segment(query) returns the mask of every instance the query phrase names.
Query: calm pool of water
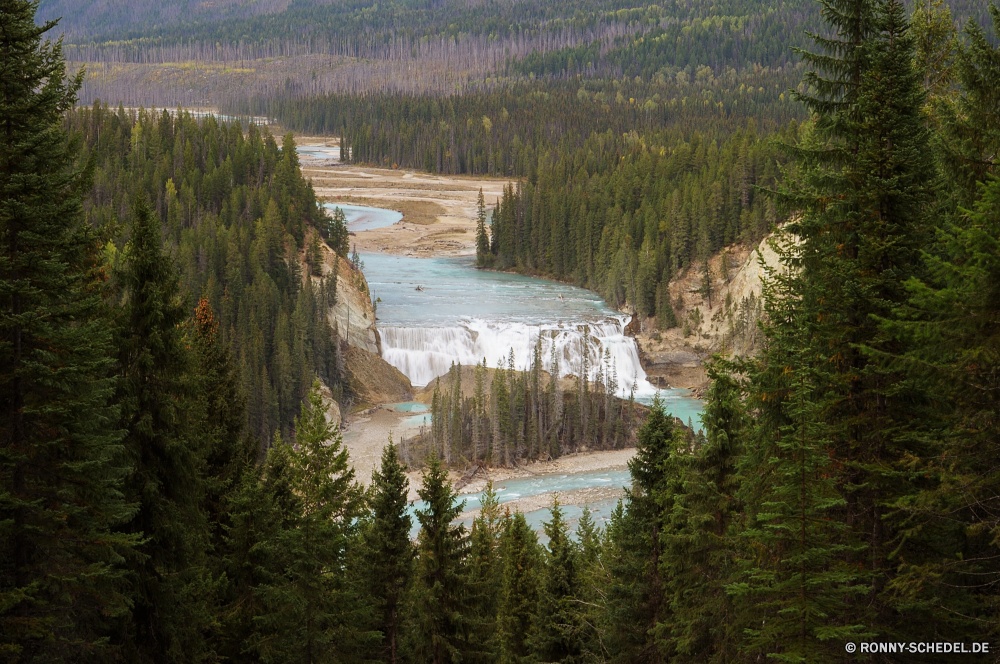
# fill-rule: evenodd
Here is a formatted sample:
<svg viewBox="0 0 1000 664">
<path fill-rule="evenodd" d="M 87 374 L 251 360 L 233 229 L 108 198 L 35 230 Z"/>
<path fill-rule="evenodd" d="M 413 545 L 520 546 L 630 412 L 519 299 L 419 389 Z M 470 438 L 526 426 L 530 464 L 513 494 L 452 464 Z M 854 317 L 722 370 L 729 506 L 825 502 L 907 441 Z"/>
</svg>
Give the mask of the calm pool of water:
<svg viewBox="0 0 1000 664">
<path fill-rule="evenodd" d="M 317 159 L 328 160 L 340 160 L 340 147 L 312 146 L 297 146 L 297 153 L 301 156 Z"/>
<path fill-rule="evenodd" d="M 399 222 L 402 218 L 402 213 L 391 210 L 341 203 L 327 203 L 323 205 L 331 214 L 335 208 L 340 208 L 344 213 L 347 222 L 347 226 L 350 231 L 358 232 L 386 227 Z"/>
</svg>

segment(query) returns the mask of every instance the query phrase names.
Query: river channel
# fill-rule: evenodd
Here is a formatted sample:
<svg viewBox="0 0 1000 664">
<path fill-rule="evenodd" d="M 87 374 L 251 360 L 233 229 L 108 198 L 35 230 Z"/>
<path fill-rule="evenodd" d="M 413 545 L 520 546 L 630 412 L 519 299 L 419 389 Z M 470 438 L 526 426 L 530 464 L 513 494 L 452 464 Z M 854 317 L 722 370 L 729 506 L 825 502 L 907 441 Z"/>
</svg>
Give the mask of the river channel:
<svg viewBox="0 0 1000 664">
<path fill-rule="evenodd" d="M 516 369 L 527 370 L 540 341 L 543 369 L 551 372 L 556 364 L 560 375 L 579 375 L 586 355 L 592 381 L 600 365 L 605 375 L 616 376 L 619 394 L 649 404 L 657 393 L 670 413 L 699 428 L 703 403 L 679 389 L 658 390 L 646 379 L 634 340 L 623 333 L 629 317 L 611 309 L 597 294 L 571 285 L 514 274 L 477 270 L 472 256 L 423 258 L 382 253 L 367 253 L 360 255 L 376 310 L 384 359 L 404 373 L 415 387 L 426 385 L 447 372 L 452 363 L 470 365 L 486 360 L 487 366 L 507 365 L 512 352 Z M 568 474 L 551 474 L 504 481 L 496 487 L 501 503 L 527 497 L 599 487 L 619 489 L 630 484 L 628 470 L 620 469 Z M 356 233 L 397 223 L 402 216 L 391 210 L 342 204 L 350 230 Z M 429 415 L 420 404 L 398 404 L 395 409 L 412 413 L 407 424 L 414 426 L 429 423 Z M 590 506 L 599 525 L 607 519 L 617 500 L 603 500 Z M 549 510 L 527 512 L 528 522 L 540 532 Z M 478 511 L 482 495 L 475 493 L 462 495 L 466 512 Z M 565 505 L 566 518 L 574 525 L 582 513 L 582 505 Z M 410 509 L 421 507 L 419 500 Z"/>
</svg>

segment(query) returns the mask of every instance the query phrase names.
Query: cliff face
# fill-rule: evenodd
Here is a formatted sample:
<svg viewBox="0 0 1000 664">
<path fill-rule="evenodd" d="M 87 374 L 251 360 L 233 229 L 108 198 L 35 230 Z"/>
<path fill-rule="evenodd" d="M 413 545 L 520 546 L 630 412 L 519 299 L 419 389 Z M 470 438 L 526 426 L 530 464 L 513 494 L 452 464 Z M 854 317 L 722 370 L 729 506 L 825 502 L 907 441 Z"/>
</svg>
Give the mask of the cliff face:
<svg viewBox="0 0 1000 664">
<path fill-rule="evenodd" d="M 669 284 L 671 301 L 675 303 L 678 327 L 666 330 L 657 330 L 655 319 L 649 318 L 631 323 L 644 367 L 654 385 L 700 389 L 708 383 L 703 363 L 712 353 L 723 351 L 740 356 L 754 352 L 760 342 L 757 321 L 761 314 L 761 292 L 766 268 L 779 266 L 778 256 L 770 243 L 770 238 L 766 238 L 757 246 L 732 245 L 710 259 L 711 297 L 704 294 L 704 266 L 700 263 L 692 264 Z"/>
<path fill-rule="evenodd" d="M 355 269 L 353 265 L 330 249 L 325 244 L 320 244 L 324 253 L 324 275 L 328 276 L 336 272 L 337 276 L 337 302 L 331 309 L 329 313 L 331 321 L 335 321 L 340 338 L 351 346 L 363 349 L 376 355 L 380 355 L 381 349 L 380 339 L 375 324 L 375 311 L 371 301 L 368 285 L 363 273 Z"/>
<path fill-rule="evenodd" d="M 344 351 L 345 367 L 354 398 L 365 404 L 375 404 L 409 400 L 412 390 L 409 380 L 404 375 L 381 358 L 381 342 L 375 322 L 375 313 L 366 279 L 361 271 L 356 270 L 352 264 L 321 243 L 324 258 L 323 273 L 326 277 L 337 274 L 337 303 L 327 312 L 331 325 L 335 325 L 341 342 L 346 344 Z M 341 422 L 341 410 L 329 399 L 328 415 L 331 421 Z M 343 416 L 350 420 L 349 413 L 345 412 Z M 320 277 L 312 277 L 317 282 Z"/>
</svg>

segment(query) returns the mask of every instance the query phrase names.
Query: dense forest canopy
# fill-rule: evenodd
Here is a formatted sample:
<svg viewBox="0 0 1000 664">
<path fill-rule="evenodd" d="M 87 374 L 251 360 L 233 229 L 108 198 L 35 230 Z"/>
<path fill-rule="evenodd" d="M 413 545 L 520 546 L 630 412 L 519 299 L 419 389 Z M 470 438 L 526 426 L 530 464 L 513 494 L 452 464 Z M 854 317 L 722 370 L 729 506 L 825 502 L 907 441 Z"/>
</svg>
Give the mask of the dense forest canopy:
<svg viewBox="0 0 1000 664">
<path fill-rule="evenodd" d="M 71 74 L 51 24 L 36 24 L 37 2 L 0 1 L 0 580 L 0 656 L 10 662 L 672 662 L 837 662 L 947 662 L 956 655 L 925 648 L 946 643 L 999 651 L 1000 473 L 1000 171 L 1000 7 L 891 0 L 825 0 L 802 8 L 825 36 L 788 34 L 776 19 L 773 34 L 746 42 L 768 61 L 727 68 L 735 45 L 711 36 L 749 28 L 743 6 L 508 3 L 347 5 L 345 24 L 363 29 L 342 44 L 393 44 L 396 16 L 409 43 L 451 30 L 506 32 L 488 18 L 520 14 L 530 29 L 587 32 L 598 16 L 633 27 L 592 51 L 593 37 L 514 55 L 494 52 L 493 68 L 519 79 L 463 89 L 321 89 L 229 98 L 233 108 L 272 110 L 292 127 L 337 133 L 356 163 L 509 177 L 503 197 L 480 203 L 477 257 L 483 266 L 573 280 L 670 327 L 679 324 L 665 284 L 731 243 L 769 239 L 780 261 L 766 276 L 756 355 L 719 354 L 711 360 L 702 435 L 693 437 L 654 401 L 647 414 L 608 397 L 609 379 L 562 390 L 539 373 L 478 367 L 471 400 L 460 389 L 460 367 L 438 387 L 415 510 L 399 447 L 389 440 L 367 489 L 358 482 L 339 431 L 328 421 L 323 394 L 346 395 L 337 338 L 325 313 L 336 294 L 314 263 L 320 238 L 345 254 L 346 227 L 330 227 L 299 167 L 291 134 L 280 141 L 255 126 L 98 104 L 76 107 L 85 76 Z M 503 510 L 491 486 L 469 527 L 444 462 L 558 452 L 564 441 L 611 447 L 634 441 L 629 486 L 603 529 L 585 510 L 574 533 L 559 502 L 552 503 L 541 540 L 522 514 Z M 135 11 L 135 31 L 163 41 L 301 15 L 322 29 L 324 7 L 302 3 L 222 4 L 196 9 L 186 27 L 172 5 Z M 110 4 L 93 2 L 79 25 L 111 31 Z M 719 60 L 696 62 L 665 35 Z M 800 46 L 791 59 L 772 39 Z"/>
<path fill-rule="evenodd" d="M 247 396 L 247 425 L 265 446 L 277 430 L 288 438 L 300 404 L 317 376 L 340 398 L 345 396 L 342 360 L 328 312 L 336 297 L 336 276 L 315 280 L 307 276 L 320 266 L 304 264 L 309 234 L 329 231 L 310 184 L 302 176 L 290 137 L 280 146 L 268 132 L 250 124 L 246 133 L 239 123 L 221 124 L 210 118 L 198 122 L 188 114 L 115 111 L 97 104 L 68 113 L 65 126 L 84 140 L 80 160 L 92 167 L 93 189 L 85 202 L 85 217 L 92 226 L 105 229 L 105 252 L 113 271 L 129 253 L 129 230 L 123 224 L 136 197 L 147 199 L 158 222 L 162 223 L 165 246 L 177 265 L 180 286 L 189 308 L 202 297 L 215 313 L 220 342 L 230 347 L 243 391 Z"/>
</svg>

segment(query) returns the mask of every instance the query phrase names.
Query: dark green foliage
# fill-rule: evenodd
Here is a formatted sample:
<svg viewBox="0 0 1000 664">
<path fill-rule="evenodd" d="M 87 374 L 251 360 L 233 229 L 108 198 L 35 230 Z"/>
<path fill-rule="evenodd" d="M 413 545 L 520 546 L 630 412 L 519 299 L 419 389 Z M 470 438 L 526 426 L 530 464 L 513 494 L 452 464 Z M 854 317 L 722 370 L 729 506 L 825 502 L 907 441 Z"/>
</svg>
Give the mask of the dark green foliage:
<svg viewBox="0 0 1000 664">
<path fill-rule="evenodd" d="M 340 207 L 335 207 L 332 213 L 328 216 L 323 229 L 323 234 L 326 239 L 327 244 L 340 256 L 344 258 L 348 258 L 350 240 L 347 226 L 346 217 L 343 211 Z"/>
<path fill-rule="evenodd" d="M 822 416 L 832 401 L 819 386 L 828 385 L 829 376 L 811 363 L 815 312 L 790 303 L 799 278 L 777 279 L 777 285 L 764 293 L 772 326 L 766 329 L 770 344 L 758 367 L 750 369 L 748 404 L 756 417 L 747 434 L 746 453 L 741 460 L 739 498 L 747 507 L 746 523 L 740 531 L 743 569 L 727 589 L 737 601 L 751 608 L 747 633 L 739 647 L 748 658 L 762 654 L 789 662 L 833 661 L 841 655 L 844 642 L 873 635 L 866 631 L 863 613 L 843 611 L 871 580 L 867 572 L 850 563 L 867 551 L 837 514 L 847 506 L 835 479 L 831 427 Z M 754 555 L 759 546 L 769 555 Z"/>
<path fill-rule="evenodd" d="M 0 5 L 0 247 L 0 613 L 0 659 L 11 662 L 60 661 L 110 657 L 100 637 L 108 622 L 128 611 L 120 582 L 122 556 L 129 556 L 137 538 L 111 531 L 132 513 L 119 488 L 125 475 L 117 408 L 113 404 L 112 360 L 114 349 L 102 297 L 106 292 L 100 240 L 84 220 L 80 201 L 87 184 L 87 174 L 72 167 L 79 150 L 78 136 L 69 141 L 59 118 L 74 103 L 80 77 L 67 77 L 60 44 L 41 40 L 56 24 L 34 25 L 35 3 L 11 0 Z"/>
<path fill-rule="evenodd" d="M 960 205 L 968 207 L 978 194 L 977 183 L 985 181 L 988 173 L 997 174 L 997 156 L 1000 149 L 1000 46 L 996 43 L 1000 36 L 1000 10 L 992 0 L 988 5 L 993 24 L 993 40 L 979 25 L 972 21 L 967 24 L 965 31 L 967 43 L 959 48 L 955 56 L 955 76 L 959 84 L 959 92 L 955 100 L 945 97 L 933 106 L 941 118 L 941 131 L 936 141 L 944 175 L 948 184 L 943 194 Z"/>
<path fill-rule="evenodd" d="M 477 264 L 481 267 L 488 267 L 492 265 L 492 257 L 490 249 L 490 242 L 486 227 L 486 221 L 487 215 L 483 193 L 481 187 L 480 189 L 477 204 L 476 250 Z"/>
<path fill-rule="evenodd" d="M 579 614 L 578 596 L 580 589 L 578 551 L 570 536 L 557 498 L 550 511 L 550 520 L 544 524 L 545 534 L 549 539 L 543 569 L 537 611 L 533 619 L 529 640 L 530 647 L 538 661 L 569 663 L 582 661 L 583 643 L 582 626 Z"/>
<path fill-rule="evenodd" d="M 406 510 L 408 482 L 391 437 L 382 454 L 381 468 L 372 472 L 372 494 L 369 500 L 370 517 L 361 524 L 361 539 L 358 544 L 362 554 L 358 563 L 364 576 L 363 595 L 375 615 L 373 626 L 382 636 L 374 655 L 380 661 L 394 664 L 400 660 L 400 646 L 404 621 L 403 602 L 405 593 L 413 576 L 415 551 L 409 539 L 412 519 Z"/>
<path fill-rule="evenodd" d="M 341 660 L 338 649 L 354 652 L 372 636 L 361 630 L 367 608 L 353 592 L 343 570 L 349 546 L 359 544 L 354 521 L 360 510 L 360 495 L 339 431 L 328 423 L 318 381 L 310 392 L 308 409 L 296 421 L 296 447 L 287 449 L 287 493 L 285 499 L 296 508 L 283 510 L 286 520 L 270 542 L 282 573 L 259 589 L 264 611 L 255 619 L 259 627 L 259 641 L 255 644 L 264 662 L 299 662 L 306 664 Z M 284 444 L 278 439 L 276 447 Z"/>
<path fill-rule="evenodd" d="M 697 132 L 682 135 L 677 132 L 654 133 L 621 143 L 611 134 L 594 134 L 578 147 L 549 150 L 525 159 L 531 170 L 514 170 L 528 179 L 506 187 L 491 216 L 489 252 L 484 241 L 477 251 L 479 265 L 549 276 L 595 290 L 616 307 L 628 305 L 644 316 L 657 316 L 663 328 L 677 325 L 666 287 L 671 277 L 697 265 L 704 271 L 705 258 L 736 241 L 756 243 L 781 220 L 772 201 L 756 193 L 755 186 L 773 187 L 778 181 L 781 156 L 772 144 L 761 139 L 753 123 L 717 139 Z M 791 141 L 799 134 L 796 123 L 790 123 L 780 134 Z"/>
<path fill-rule="evenodd" d="M 275 583 L 282 571 L 279 565 L 281 560 L 273 543 L 284 522 L 292 516 L 290 500 L 279 500 L 285 496 L 284 470 L 287 460 L 287 446 L 280 446 L 269 449 L 264 463 L 250 467 L 242 474 L 229 499 L 230 523 L 225 528 L 223 555 L 226 589 L 219 606 L 219 655 L 237 661 L 262 662 L 257 647 L 261 638 L 259 617 L 265 612 L 261 590 Z"/>
<path fill-rule="evenodd" d="M 465 502 L 458 502 L 445 469 L 437 458 L 432 457 L 424 474 L 422 486 L 418 493 L 426 505 L 425 509 L 416 511 L 421 527 L 418 539 L 418 557 L 416 583 L 415 629 L 413 649 L 418 661 L 440 664 L 455 661 L 472 651 L 472 609 L 467 585 L 469 540 L 464 525 L 454 523 Z"/>
<path fill-rule="evenodd" d="M 245 471 L 257 461 L 258 445 L 247 429 L 245 419 L 246 401 L 230 351 L 219 339 L 218 322 L 207 300 L 202 297 L 194 313 L 191 339 L 197 366 L 197 392 L 201 397 L 204 419 L 200 427 L 202 435 L 200 454 L 204 457 L 205 495 L 204 509 L 209 519 L 212 547 L 220 551 L 232 509 L 228 502 Z"/>
<path fill-rule="evenodd" d="M 946 409 L 948 426 L 942 429 L 941 453 L 915 462 L 916 469 L 936 481 L 921 493 L 901 498 L 894 507 L 905 514 L 905 538 L 929 542 L 941 555 L 904 558 L 889 588 L 909 610 L 931 616 L 954 631 L 972 633 L 981 628 L 972 617 L 996 612 L 996 593 L 990 590 L 996 579 L 995 556 L 1000 512 L 995 505 L 1000 483 L 996 467 L 990 460 L 997 458 L 1000 391 L 996 378 L 1000 346 L 998 335 L 1000 315 L 1000 181 L 993 177 L 980 187 L 975 207 L 939 233 L 936 253 L 927 257 L 928 273 L 926 281 L 911 280 L 907 285 L 912 294 L 910 319 L 891 324 L 895 333 L 902 334 L 913 343 L 907 367 L 928 382 L 937 395 L 939 407 Z M 991 635 L 998 632 L 995 620 L 988 628 Z"/>
<path fill-rule="evenodd" d="M 767 444 L 780 444 L 789 454 L 793 426 L 806 437 L 795 461 L 804 472 L 827 474 L 843 504 L 817 493 L 811 508 L 827 510 L 833 523 L 849 525 L 847 533 L 816 532 L 821 547 L 844 564 L 864 567 L 864 577 L 840 576 L 841 588 L 868 580 L 868 598 L 855 600 L 872 613 L 843 614 L 839 625 L 820 613 L 813 620 L 825 630 L 857 624 L 889 637 L 910 641 L 922 632 L 917 625 L 894 616 L 891 597 L 880 593 L 894 573 L 892 557 L 922 556 L 921 548 L 901 541 L 889 504 L 920 489 L 923 478 L 910 468 L 909 459 L 934 453 L 921 429 L 932 422 L 934 410 L 923 386 L 911 380 L 886 358 L 906 352 L 906 344 L 879 326 L 878 318 L 894 318 L 907 297 L 904 281 L 923 272 L 918 249 L 930 240 L 931 184 L 935 179 L 928 132 L 921 111 L 925 98 L 914 63 L 913 42 L 899 3 L 853 4 L 848 14 L 832 20 L 839 38 L 850 46 L 829 52 L 842 57 L 810 56 L 830 79 L 811 78 L 819 94 L 801 97 L 818 115 L 815 134 L 796 153 L 806 170 L 794 200 L 803 207 L 802 217 L 788 228 L 802 240 L 799 248 L 787 248 L 785 265 L 801 271 L 801 278 L 788 281 L 783 303 L 769 313 L 776 335 L 761 383 L 751 388 L 751 398 L 789 399 L 783 422 L 777 415 Z M 812 563 L 831 574 L 837 569 L 817 557 Z M 791 489 L 791 475 L 784 486 L 768 481 L 774 493 Z M 834 464 L 822 471 L 820 455 Z M 822 483 L 813 483 L 809 489 L 819 491 Z M 830 657 L 838 650 L 830 643 Z M 764 505 L 772 498 L 757 498 Z"/>
<path fill-rule="evenodd" d="M 504 519 L 501 547 L 503 560 L 502 569 L 502 581 L 499 593 L 498 626 L 498 661 L 502 664 L 519 664 L 530 659 L 531 650 L 528 638 L 538 599 L 542 563 L 536 534 L 529 527 L 522 513 L 518 512 Z"/>
<path fill-rule="evenodd" d="M 665 581 L 661 575 L 662 555 L 661 535 L 664 531 L 665 514 L 670 513 L 670 504 L 678 491 L 679 478 L 675 475 L 677 451 L 683 443 L 682 431 L 664 411 L 663 403 L 657 398 L 639 430 L 635 456 L 628 462 L 633 486 L 626 491 L 626 497 L 613 512 L 608 534 L 610 539 L 606 562 L 610 577 L 607 592 L 605 621 L 607 630 L 605 642 L 614 662 L 665 662 L 656 641 L 654 631 L 658 624 L 670 621 L 670 608 L 665 595 Z"/>
<path fill-rule="evenodd" d="M 673 662 L 727 662 L 736 659 L 736 649 L 741 640 L 742 612 L 725 588 L 736 576 L 734 528 L 742 511 L 737 495 L 740 480 L 736 465 L 744 452 L 741 438 L 747 426 L 740 386 L 726 370 L 723 361 L 718 360 L 708 368 L 712 384 L 706 399 L 706 408 L 703 418 L 706 435 L 704 444 L 679 460 L 680 484 L 661 539 L 664 553 L 661 567 L 672 617 L 657 627 L 662 649 L 675 653 Z"/>
<path fill-rule="evenodd" d="M 294 439 L 293 422 L 315 376 L 324 381 L 338 397 L 343 395 L 342 370 L 327 313 L 335 298 L 335 280 L 315 278 L 303 280 L 298 251 L 306 246 L 307 226 L 323 231 L 328 219 L 317 206 L 311 186 L 302 178 L 290 139 L 284 139 L 286 158 L 271 135 L 252 125 L 245 130 L 237 123 L 221 124 L 212 118 L 199 121 L 186 114 L 113 111 L 100 104 L 67 113 L 66 126 L 83 134 L 86 154 L 94 162 L 95 186 L 86 203 L 87 218 L 110 238 L 106 255 L 113 266 L 125 256 L 127 239 L 118 221 L 131 204 L 133 196 L 142 191 L 153 207 L 154 220 L 163 227 L 163 241 L 177 265 L 182 293 L 193 300 L 204 297 L 217 317 L 220 341 L 230 348 L 240 388 L 247 398 L 246 421 L 251 433 L 264 448 L 278 429 L 286 439 Z"/>
<path fill-rule="evenodd" d="M 206 515 L 200 508 L 205 494 L 204 461 L 193 381 L 195 360 L 182 326 L 187 316 L 173 262 L 163 251 L 160 225 L 142 198 L 134 204 L 129 243 L 119 271 L 115 276 L 123 300 L 115 330 L 119 377 L 116 396 L 120 406 L 120 427 L 125 430 L 124 447 L 131 472 L 123 487 L 126 498 L 138 506 L 123 531 L 144 539 L 127 565 L 133 606 L 131 619 L 124 625 L 119 638 L 123 651 L 134 661 L 182 661 L 196 657 L 204 647 L 202 631 L 207 624 L 205 557 L 209 533 Z"/>
<path fill-rule="evenodd" d="M 498 611 L 502 588 L 503 566 L 504 561 L 501 540 L 505 523 L 499 511 L 499 500 L 492 481 L 488 481 L 480 500 L 481 507 L 479 516 L 473 521 L 470 537 L 469 568 L 468 584 L 473 600 L 477 643 L 485 656 L 481 661 L 496 661 L 500 650 Z"/>
</svg>

